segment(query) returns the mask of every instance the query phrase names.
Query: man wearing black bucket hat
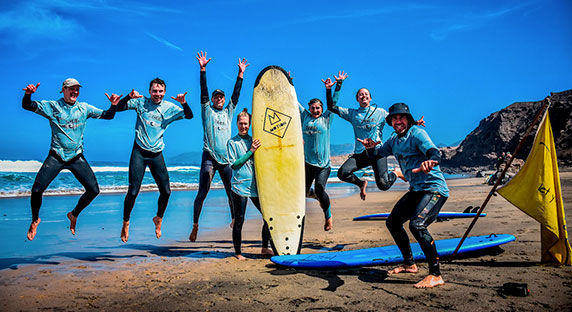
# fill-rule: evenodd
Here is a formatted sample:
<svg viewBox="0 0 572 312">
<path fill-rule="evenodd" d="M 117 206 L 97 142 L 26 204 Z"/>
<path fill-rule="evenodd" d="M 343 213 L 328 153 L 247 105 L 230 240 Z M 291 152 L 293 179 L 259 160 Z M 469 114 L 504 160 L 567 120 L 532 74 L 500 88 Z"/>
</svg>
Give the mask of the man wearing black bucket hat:
<svg viewBox="0 0 572 312">
<path fill-rule="evenodd" d="M 212 60 L 206 58 L 207 53 L 201 51 L 196 57 L 199 63 L 200 67 L 201 105 L 201 114 L 203 125 L 203 150 L 199 180 L 199 185 L 197 195 L 194 202 L 193 213 L 193 227 L 190 235 L 189 240 L 194 242 L 197 238 L 199 217 L 202 209 L 203 203 L 209 190 L 215 171 L 218 171 L 227 194 L 231 215 L 234 221 L 231 194 L 231 182 L 232 170 L 228 163 L 227 148 L 227 143 L 231 136 L 231 124 L 233 116 L 239 97 L 245 69 L 248 65 L 246 59 L 239 59 L 238 67 L 239 71 L 230 101 L 225 108 L 224 105 L 226 100 L 224 91 L 217 89 L 213 91 L 210 101 L 208 91 L 206 79 L 206 65 Z"/>
<path fill-rule="evenodd" d="M 440 152 L 423 129 L 418 127 L 406 104 L 402 103 L 396 103 L 390 107 L 386 121 L 394 128 L 395 132 L 383 145 L 376 147 L 381 142 L 370 139 L 359 140 L 367 150 L 368 155 L 375 159 L 392 155 L 396 157 L 403 173 L 410 185 L 409 191 L 396 203 L 386 222 L 387 227 L 400 250 L 404 259 L 404 264 L 389 271 L 388 274 L 409 273 L 417 273 L 418 269 L 414 261 L 408 237 L 402 225 L 408 220 L 411 232 L 418 242 L 427 259 L 429 266 L 429 275 L 415 285 L 416 288 L 428 288 L 445 284 L 439 269 L 439 258 L 434 241 L 427 228 L 436 218 L 441 208 L 449 196 L 449 192 L 443 175 L 439 168 Z"/>
</svg>

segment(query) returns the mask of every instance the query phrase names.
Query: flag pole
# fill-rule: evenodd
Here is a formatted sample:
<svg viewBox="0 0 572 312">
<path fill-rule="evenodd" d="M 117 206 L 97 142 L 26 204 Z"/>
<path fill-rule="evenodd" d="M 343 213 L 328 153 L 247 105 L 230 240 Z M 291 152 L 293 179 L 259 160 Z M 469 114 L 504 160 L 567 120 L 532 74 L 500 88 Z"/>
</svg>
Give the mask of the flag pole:
<svg viewBox="0 0 572 312">
<path fill-rule="evenodd" d="M 547 97 L 544 102 L 544 103 L 536 115 L 534 119 L 517 146 L 500 175 L 497 179 L 491 190 L 484 201 L 470 225 L 464 234 L 452 255 L 449 257 L 448 261 L 451 262 L 453 261 L 458 251 L 480 216 L 482 212 L 492 196 L 493 196 L 497 188 L 504 177 L 508 169 L 511 165 L 515 157 L 520 150 L 524 144 L 525 139 L 528 137 L 534 126 L 538 120 L 543 114 L 544 110 L 550 105 L 550 99 L 551 98 Z"/>
</svg>

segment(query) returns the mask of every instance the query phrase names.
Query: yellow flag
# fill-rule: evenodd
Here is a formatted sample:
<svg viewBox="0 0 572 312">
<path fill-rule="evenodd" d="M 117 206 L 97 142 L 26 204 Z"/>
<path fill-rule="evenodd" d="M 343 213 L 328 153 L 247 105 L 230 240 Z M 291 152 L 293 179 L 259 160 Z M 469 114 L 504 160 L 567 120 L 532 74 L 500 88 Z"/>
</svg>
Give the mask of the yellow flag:
<svg viewBox="0 0 572 312">
<path fill-rule="evenodd" d="M 497 191 L 502 196 L 518 208 L 536 220 L 541 224 L 541 261 L 572 265 L 572 249 L 568 240 L 560 181 L 553 135 L 548 112 L 547 111 L 537 132 L 532 149 L 524 165 L 511 181 Z"/>
</svg>

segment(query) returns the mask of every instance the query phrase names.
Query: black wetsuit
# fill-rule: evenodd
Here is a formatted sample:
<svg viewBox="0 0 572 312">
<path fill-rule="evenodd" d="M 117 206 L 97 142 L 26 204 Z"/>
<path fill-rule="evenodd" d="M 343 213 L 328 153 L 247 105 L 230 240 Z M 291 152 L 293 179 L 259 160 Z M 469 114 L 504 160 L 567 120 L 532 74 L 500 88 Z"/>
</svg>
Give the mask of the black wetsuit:
<svg viewBox="0 0 572 312">
<path fill-rule="evenodd" d="M 430 192 L 421 192 L 409 191 L 397 202 L 386 221 L 386 225 L 403 256 L 405 265 L 412 265 L 415 263 L 413 257 L 408 236 L 403 227 L 404 222 L 409 221 L 409 229 L 419 244 L 427 259 L 429 266 L 429 274 L 437 276 L 441 275 L 439 267 L 439 258 L 434 241 L 427 228 L 436 218 L 442 206 L 446 202 L 447 198 L 438 193 Z"/>
<path fill-rule="evenodd" d="M 140 189 L 145 172 L 146 167 L 149 167 L 151 173 L 158 187 L 160 195 L 158 199 L 158 203 L 157 216 L 162 218 L 166 209 L 171 192 L 170 188 L 168 171 L 165 162 L 162 151 L 155 152 L 146 150 L 135 141 L 133 146 L 129 164 L 129 184 L 127 193 L 124 200 L 124 210 L 123 221 L 129 221 L 131 212 L 133 208 Z M 128 101 L 132 99 L 126 95 L 118 104 L 118 111 L 124 111 L 128 109 Z M 187 102 L 182 104 L 184 115 L 184 119 L 193 119 L 193 114 Z"/>
<path fill-rule="evenodd" d="M 361 188 L 364 185 L 365 181 L 360 180 L 354 173 L 354 172 L 367 167 L 372 166 L 377 187 L 381 190 L 388 190 L 393 184 L 397 178 L 396 174 L 392 172 L 388 172 L 387 158 L 385 157 L 374 159 L 369 158 L 365 149 L 362 153 L 353 153 L 342 165 L 339 169 L 337 175 L 339 179 L 345 182 L 351 183 Z M 334 113 L 341 116 L 340 109 L 331 98 L 331 92 L 327 92 L 327 99 L 328 109 Z M 341 82 L 336 85 L 336 92 L 341 86 Z"/>
<path fill-rule="evenodd" d="M 219 110 L 212 107 L 210 103 L 206 77 L 206 71 L 200 71 L 201 105 L 204 136 L 204 142 L 200 173 L 198 190 L 193 207 L 193 223 L 198 224 L 204 201 L 210 189 L 215 172 L 218 172 L 223 183 L 228 200 L 232 218 L 234 219 L 234 215 L 232 205 L 231 184 L 232 170 L 227 162 L 226 155 L 226 145 L 231 133 L 231 122 L 234 111 L 239 99 L 243 78 L 237 77 L 232 94 L 231 99 L 226 108 Z M 216 147 L 222 148 L 224 155 L 216 151 Z M 219 139 L 224 136 L 228 136 L 224 141 Z M 219 140 L 214 136 L 218 136 Z"/>
<path fill-rule="evenodd" d="M 32 218 L 34 222 L 38 220 L 41 206 L 43 193 L 50 184 L 63 169 L 69 169 L 72 173 L 85 189 L 72 212 L 73 216 L 78 217 L 82 210 L 89 205 L 100 192 L 96 177 L 82 152 L 65 162 L 54 150 L 50 150 L 48 155 L 37 174 L 32 188 L 31 197 Z M 36 113 L 38 107 L 37 103 L 31 101 L 31 94 L 25 94 L 22 101 L 22 108 Z M 109 109 L 103 112 L 99 119 L 103 119 L 110 120 L 114 118 L 116 111 L 116 106 L 112 105 Z"/>
<path fill-rule="evenodd" d="M 236 255 L 241 255 L 242 229 L 247 205 L 247 201 L 249 197 L 242 196 L 232 191 L 231 192 L 234 214 L 234 221 L 232 233 L 233 243 Z M 270 234 L 268 226 L 265 220 L 262 230 L 262 248 L 268 248 L 269 238 L 270 240 Z M 260 204 L 258 197 L 250 197 L 251 201 L 258 210 L 261 211 Z"/>
</svg>

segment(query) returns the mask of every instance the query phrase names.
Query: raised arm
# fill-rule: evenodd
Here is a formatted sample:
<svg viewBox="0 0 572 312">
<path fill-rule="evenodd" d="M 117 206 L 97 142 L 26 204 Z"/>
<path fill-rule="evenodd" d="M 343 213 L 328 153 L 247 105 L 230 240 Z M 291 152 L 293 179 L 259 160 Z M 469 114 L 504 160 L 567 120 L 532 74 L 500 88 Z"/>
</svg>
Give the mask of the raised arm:
<svg viewBox="0 0 572 312">
<path fill-rule="evenodd" d="M 336 86 L 334 92 L 333 98 L 334 104 L 337 104 L 339 97 L 339 92 L 341 89 L 342 84 L 344 80 L 348 77 L 348 74 L 343 71 L 339 71 L 337 76 L 333 75 L 336 80 Z"/>
<path fill-rule="evenodd" d="M 206 74 L 206 65 L 210 62 L 211 58 L 207 59 L 206 57 L 207 53 L 202 51 L 200 51 L 197 55 L 197 59 L 199 63 L 200 67 L 200 83 L 201 95 L 200 93 L 201 100 L 201 104 L 205 104 L 209 102 L 209 97 L 207 85 Z"/>
<path fill-rule="evenodd" d="M 184 94 L 178 94 L 177 97 L 170 97 L 180 103 L 183 108 L 184 114 L 184 118 L 187 119 L 191 119 L 193 118 L 193 114 L 191 109 L 186 101 L 185 97 L 187 93 L 186 91 Z"/>
<path fill-rule="evenodd" d="M 139 94 L 137 90 L 132 89 L 132 90 L 129 94 L 118 101 L 117 106 L 117 111 L 124 111 L 128 109 L 128 101 L 132 99 L 139 98 L 143 97 L 143 96 Z"/>
<path fill-rule="evenodd" d="M 232 105 L 236 106 L 238 102 L 239 97 L 244 75 L 245 69 L 251 64 L 247 64 L 247 60 L 245 58 L 241 60 L 239 57 L 239 61 L 238 66 L 239 72 L 235 84 L 232 96 L 231 97 Z"/>
<path fill-rule="evenodd" d="M 37 89 L 40 85 L 40 83 L 35 84 L 37 85 L 31 84 L 30 84 L 25 88 L 22 89 L 26 92 L 22 100 L 22 108 L 34 112 L 37 108 L 37 104 L 31 101 L 31 94 L 35 93 Z"/>
<path fill-rule="evenodd" d="M 99 118 L 100 119 L 110 120 L 113 119 L 117 110 L 117 106 L 120 100 L 122 95 L 120 95 L 112 94 L 111 96 L 106 93 L 105 92 L 106 97 L 107 97 L 111 104 L 111 105 L 108 110 L 103 111 L 103 112 Z"/>
</svg>

